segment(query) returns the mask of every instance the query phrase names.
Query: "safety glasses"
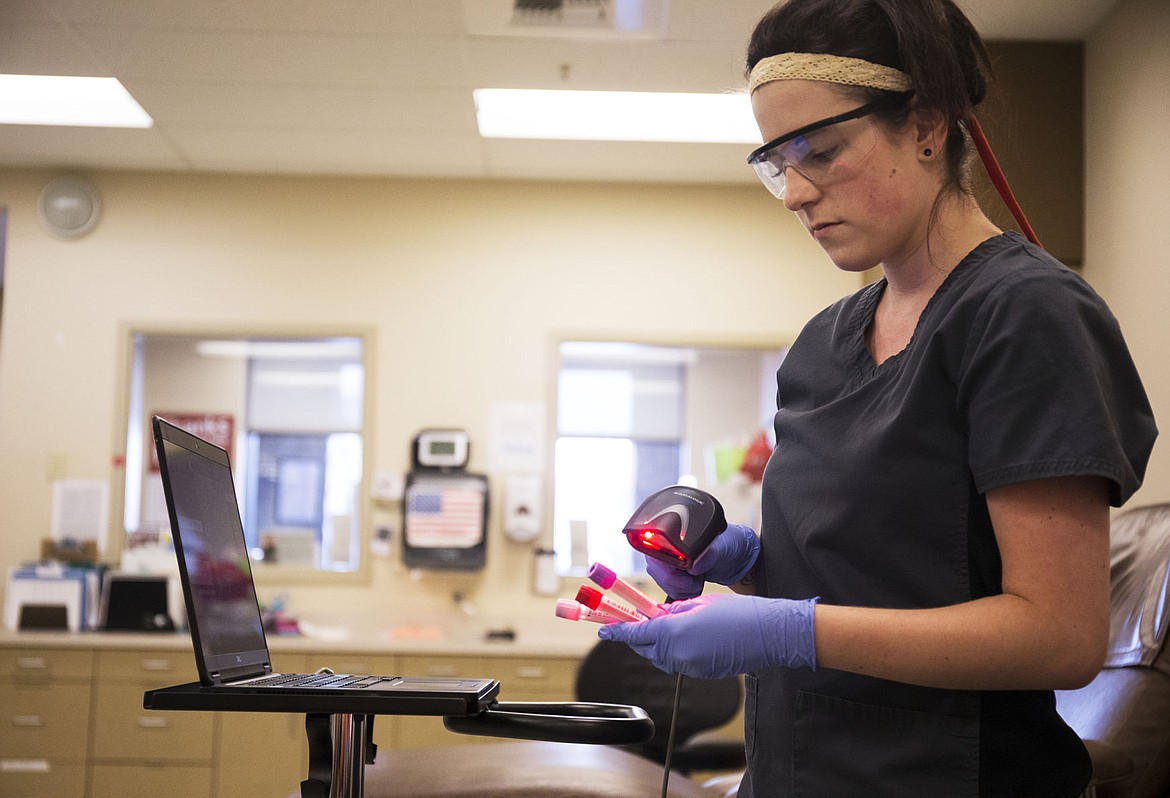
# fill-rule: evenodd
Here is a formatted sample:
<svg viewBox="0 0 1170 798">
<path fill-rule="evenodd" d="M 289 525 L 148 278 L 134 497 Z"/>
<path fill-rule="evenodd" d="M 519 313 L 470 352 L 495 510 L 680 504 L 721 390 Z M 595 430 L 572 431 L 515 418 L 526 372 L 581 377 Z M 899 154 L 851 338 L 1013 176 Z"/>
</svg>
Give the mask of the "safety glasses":
<svg viewBox="0 0 1170 798">
<path fill-rule="evenodd" d="M 814 122 L 769 141 L 750 153 L 747 160 L 765 186 L 777 199 L 785 199 L 787 186 L 787 170 L 791 167 L 816 187 L 822 188 L 850 173 L 872 150 L 876 143 L 875 132 L 872 126 L 861 128 L 841 124 L 905 103 L 911 93 L 907 93 L 880 98 L 850 111 Z"/>
</svg>

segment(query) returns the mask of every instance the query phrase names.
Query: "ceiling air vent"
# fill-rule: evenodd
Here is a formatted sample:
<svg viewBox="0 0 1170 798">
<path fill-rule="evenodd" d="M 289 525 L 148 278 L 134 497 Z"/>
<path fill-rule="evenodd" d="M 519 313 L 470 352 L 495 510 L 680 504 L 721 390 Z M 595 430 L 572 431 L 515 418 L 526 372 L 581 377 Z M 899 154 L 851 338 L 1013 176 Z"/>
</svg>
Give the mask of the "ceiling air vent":
<svg viewBox="0 0 1170 798">
<path fill-rule="evenodd" d="M 474 36 L 567 37 L 598 39 L 661 39 L 665 28 L 668 0 L 464 0 L 463 7 L 469 33 Z"/>
<path fill-rule="evenodd" d="M 615 22 L 613 3 L 609 0 L 514 0 L 512 24 L 516 25 L 553 26 L 567 26 L 583 28 L 612 28 Z"/>
</svg>

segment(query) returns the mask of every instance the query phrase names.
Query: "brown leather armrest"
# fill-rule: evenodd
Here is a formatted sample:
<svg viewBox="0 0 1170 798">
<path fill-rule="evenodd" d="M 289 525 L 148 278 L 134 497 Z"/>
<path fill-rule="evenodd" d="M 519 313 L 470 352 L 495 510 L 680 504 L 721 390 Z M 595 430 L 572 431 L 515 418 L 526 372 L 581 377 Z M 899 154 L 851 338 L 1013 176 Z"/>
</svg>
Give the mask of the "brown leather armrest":
<svg viewBox="0 0 1170 798">
<path fill-rule="evenodd" d="M 1083 740 L 1089 753 L 1093 767 L 1092 785 L 1099 785 L 1124 779 L 1133 773 L 1133 761 L 1128 755 L 1105 743 L 1093 740 Z"/>
</svg>

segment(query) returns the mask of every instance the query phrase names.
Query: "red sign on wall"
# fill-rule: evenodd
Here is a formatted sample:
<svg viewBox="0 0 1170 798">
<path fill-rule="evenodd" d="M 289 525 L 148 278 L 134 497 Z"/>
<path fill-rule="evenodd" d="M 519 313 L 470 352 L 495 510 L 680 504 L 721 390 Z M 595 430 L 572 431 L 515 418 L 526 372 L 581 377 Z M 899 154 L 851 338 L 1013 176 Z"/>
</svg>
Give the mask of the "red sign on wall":
<svg viewBox="0 0 1170 798">
<path fill-rule="evenodd" d="M 232 452 L 232 444 L 234 437 L 234 416 L 227 414 L 173 413 L 159 412 L 155 414 L 187 432 L 225 449 L 230 457 Z M 150 449 L 150 472 L 159 471 L 159 465 L 156 447 L 152 445 Z"/>
</svg>

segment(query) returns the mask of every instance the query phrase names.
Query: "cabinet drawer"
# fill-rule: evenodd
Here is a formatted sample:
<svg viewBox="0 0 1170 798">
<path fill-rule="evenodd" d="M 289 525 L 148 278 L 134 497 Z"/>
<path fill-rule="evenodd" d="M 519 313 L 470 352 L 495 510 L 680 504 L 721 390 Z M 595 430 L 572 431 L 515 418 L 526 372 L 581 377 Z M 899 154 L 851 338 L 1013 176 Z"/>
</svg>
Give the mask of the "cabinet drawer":
<svg viewBox="0 0 1170 798">
<path fill-rule="evenodd" d="M 303 671 L 312 672 L 321 667 L 327 667 L 336 673 L 363 675 L 399 675 L 400 664 L 397 657 L 391 655 L 336 653 L 327 653 L 323 654 L 311 654 L 304 657 Z"/>
<path fill-rule="evenodd" d="M 402 656 L 400 660 L 400 675 L 409 676 L 483 678 L 492 678 L 485 659 L 473 657 L 419 656 Z"/>
<path fill-rule="evenodd" d="M 82 763 L 85 759 L 90 709 L 90 689 L 88 685 L 71 684 L 55 685 L 36 685 L 17 684 L 2 686 L 3 701 L 0 705 L 0 757 L 29 758 L 50 757 L 56 760 Z"/>
<path fill-rule="evenodd" d="M 49 649 L 0 649 L 0 681 L 36 682 L 45 681 L 63 682 L 67 681 L 88 683 L 91 678 L 93 655 L 92 651 L 84 651 Z"/>
<path fill-rule="evenodd" d="M 299 673 L 310 672 L 321 666 L 325 658 L 315 655 L 309 656 L 297 653 L 278 652 L 271 655 L 273 671 L 279 673 Z"/>
<path fill-rule="evenodd" d="M 291 795 L 299 795 L 300 782 L 307 776 L 308 750 L 304 714 L 228 712 L 221 714 L 214 777 L 217 797 L 245 796 L 251 798 L 286 798 Z M 379 728 L 378 723 L 388 722 L 390 718 L 378 717 L 375 732 Z"/>
<path fill-rule="evenodd" d="M 392 723 L 391 748 L 412 749 L 482 744 L 488 742 L 501 742 L 499 738 L 454 733 L 445 728 L 442 717 L 434 716 L 394 716 Z M 379 732 L 376 724 L 375 735 Z"/>
<path fill-rule="evenodd" d="M 575 682 L 579 661 L 575 659 L 509 658 L 488 658 L 486 662 L 486 674 L 501 681 L 500 700 L 572 700 L 575 694 Z"/>
<path fill-rule="evenodd" d="M 194 664 L 193 656 L 190 651 L 103 651 L 98 655 L 97 682 L 103 686 L 116 683 L 133 683 L 142 685 L 161 686 L 196 681 L 198 677 Z"/>
<path fill-rule="evenodd" d="M 76 763 L 62 764 L 52 759 L 21 759 L 0 757 L 0 796 L 7 798 L 59 798 L 65 796 L 83 796 L 85 788 L 85 769 L 83 764 Z"/>
<path fill-rule="evenodd" d="M 208 798 L 211 794 L 211 767 L 130 765 L 96 765 L 91 770 L 91 798 L 156 798 L 161 795 L 170 798 Z"/>
<path fill-rule="evenodd" d="M 97 759 L 174 760 L 210 762 L 212 755 L 214 715 L 209 712 L 168 712 L 143 709 L 143 690 L 139 684 L 115 684 L 99 686 L 94 704 L 95 735 L 92 746 L 93 754 Z"/>
</svg>

